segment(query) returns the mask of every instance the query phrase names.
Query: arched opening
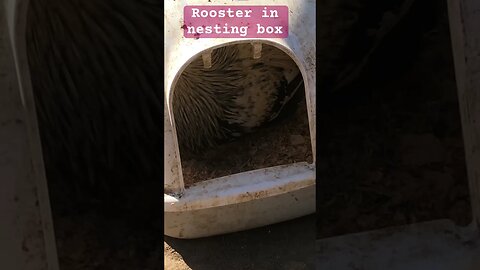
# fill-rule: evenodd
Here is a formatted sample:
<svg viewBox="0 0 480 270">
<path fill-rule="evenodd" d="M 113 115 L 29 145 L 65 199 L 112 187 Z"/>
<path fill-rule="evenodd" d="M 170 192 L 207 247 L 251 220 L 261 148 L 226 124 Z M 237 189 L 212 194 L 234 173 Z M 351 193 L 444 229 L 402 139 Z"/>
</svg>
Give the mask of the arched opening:
<svg viewBox="0 0 480 270">
<path fill-rule="evenodd" d="M 303 162 L 312 163 L 313 159 L 305 87 L 303 81 L 304 76 L 296 61 L 282 48 L 270 42 L 253 43 L 247 41 L 230 43 L 204 51 L 185 65 L 183 69 L 178 73 L 172 86 L 171 111 L 178 142 L 184 183 L 186 187 L 198 182 L 252 170 Z"/>
</svg>

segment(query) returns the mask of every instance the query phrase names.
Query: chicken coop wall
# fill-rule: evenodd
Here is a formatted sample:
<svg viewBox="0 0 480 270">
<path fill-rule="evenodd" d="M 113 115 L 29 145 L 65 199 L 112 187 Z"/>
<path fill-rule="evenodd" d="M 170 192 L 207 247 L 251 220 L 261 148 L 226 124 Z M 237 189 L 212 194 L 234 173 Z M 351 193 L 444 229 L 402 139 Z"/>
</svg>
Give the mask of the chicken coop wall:
<svg viewBox="0 0 480 270">
<path fill-rule="evenodd" d="M 458 93 L 465 148 L 466 161 L 474 222 L 479 229 L 480 223 L 480 11 L 480 2 L 476 0 L 448 0 L 448 5 L 450 28 Z"/>
<path fill-rule="evenodd" d="M 190 1 L 166 1 L 164 14 L 165 20 L 165 95 L 167 102 L 165 116 L 165 143 L 170 141 L 169 145 L 165 144 L 165 157 L 170 158 L 165 160 L 165 172 L 164 176 L 165 182 L 165 191 L 176 193 L 184 190 L 180 157 L 175 127 L 175 122 L 172 109 L 173 90 L 177 79 L 188 64 L 194 59 L 201 56 L 204 51 L 234 43 L 251 42 L 257 41 L 277 47 L 289 55 L 295 62 L 299 68 L 304 79 L 309 126 L 313 158 L 315 163 L 316 146 L 315 79 L 315 24 L 310 24 L 316 20 L 308 16 L 314 16 L 315 12 L 307 12 L 315 9 L 315 1 L 311 0 L 297 1 L 290 0 L 276 1 L 274 5 L 288 5 L 290 12 L 289 36 L 284 39 L 244 39 L 238 38 L 194 39 L 184 38 L 181 23 L 183 16 L 182 12 L 185 5 L 193 5 L 198 4 L 205 5 L 205 1 L 192 0 Z M 265 1 L 253 1 L 232 2 L 228 5 L 266 5 Z M 209 5 L 225 4 L 220 1 L 209 1 Z"/>
</svg>

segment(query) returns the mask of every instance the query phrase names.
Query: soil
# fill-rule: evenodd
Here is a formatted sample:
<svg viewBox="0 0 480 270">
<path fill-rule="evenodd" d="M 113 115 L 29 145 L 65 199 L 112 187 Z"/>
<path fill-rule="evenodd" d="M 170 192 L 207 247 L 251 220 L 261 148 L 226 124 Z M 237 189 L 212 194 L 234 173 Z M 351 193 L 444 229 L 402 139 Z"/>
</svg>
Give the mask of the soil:
<svg viewBox="0 0 480 270">
<path fill-rule="evenodd" d="M 305 162 L 312 163 L 313 161 L 306 102 L 303 94 L 298 97 L 287 110 L 278 120 L 273 122 L 269 125 L 255 132 L 231 142 L 220 145 L 214 149 L 212 149 L 200 156 L 189 156 L 181 160 L 185 185 L 189 186 L 197 182 L 242 172 L 263 168 L 300 162 Z"/>
</svg>

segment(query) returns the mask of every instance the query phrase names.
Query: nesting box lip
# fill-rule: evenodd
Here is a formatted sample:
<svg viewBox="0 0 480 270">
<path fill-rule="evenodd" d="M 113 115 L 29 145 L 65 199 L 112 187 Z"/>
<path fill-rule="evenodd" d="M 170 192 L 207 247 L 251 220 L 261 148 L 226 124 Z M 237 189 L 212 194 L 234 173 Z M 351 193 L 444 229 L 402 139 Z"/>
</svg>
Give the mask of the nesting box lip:
<svg viewBox="0 0 480 270">
<path fill-rule="evenodd" d="M 178 194 L 164 194 L 164 212 L 172 212 L 191 211 L 210 208 L 226 206 L 270 197 L 279 196 L 298 190 L 315 186 L 315 165 L 305 162 L 296 163 L 264 168 L 216 178 L 210 180 L 199 182 L 185 189 L 184 193 Z"/>
<path fill-rule="evenodd" d="M 215 207 L 194 210 L 186 209 L 180 211 L 174 212 L 164 210 L 165 217 L 164 234 L 171 237 L 185 239 L 191 239 L 236 232 L 259 227 L 300 217 L 311 214 L 315 212 L 315 189 L 314 185 L 310 185 L 303 188 L 296 189 L 286 193 L 281 193 L 275 196 L 265 197 L 258 200 L 251 200 L 240 203 L 219 205 Z"/>
</svg>

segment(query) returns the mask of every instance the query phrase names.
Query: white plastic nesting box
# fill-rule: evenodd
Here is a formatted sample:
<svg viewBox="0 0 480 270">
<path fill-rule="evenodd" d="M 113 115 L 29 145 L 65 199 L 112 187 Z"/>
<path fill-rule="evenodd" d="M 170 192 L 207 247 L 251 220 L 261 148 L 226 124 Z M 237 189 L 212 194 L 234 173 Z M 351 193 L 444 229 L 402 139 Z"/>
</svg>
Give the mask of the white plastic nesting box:
<svg viewBox="0 0 480 270">
<path fill-rule="evenodd" d="M 177 78 L 188 64 L 208 50 L 222 46 L 245 42 L 258 42 L 275 46 L 285 52 L 296 62 L 304 78 L 312 151 L 315 158 L 315 6 L 315 0 L 296 1 L 292 0 L 274 1 L 176 1 L 170 0 L 165 3 L 165 139 L 164 210 L 165 218 L 164 233 L 169 236 L 180 238 L 196 238 L 244 230 L 291 219 L 315 212 L 315 164 L 299 163 L 254 170 L 200 182 L 185 188 L 183 179 L 181 161 L 178 148 L 172 106 L 172 96 Z M 191 39 L 183 37 L 183 11 L 185 5 L 286 5 L 289 9 L 289 34 L 287 38 L 265 39 L 249 39 L 241 38 L 233 39 L 219 38 Z"/>
</svg>

